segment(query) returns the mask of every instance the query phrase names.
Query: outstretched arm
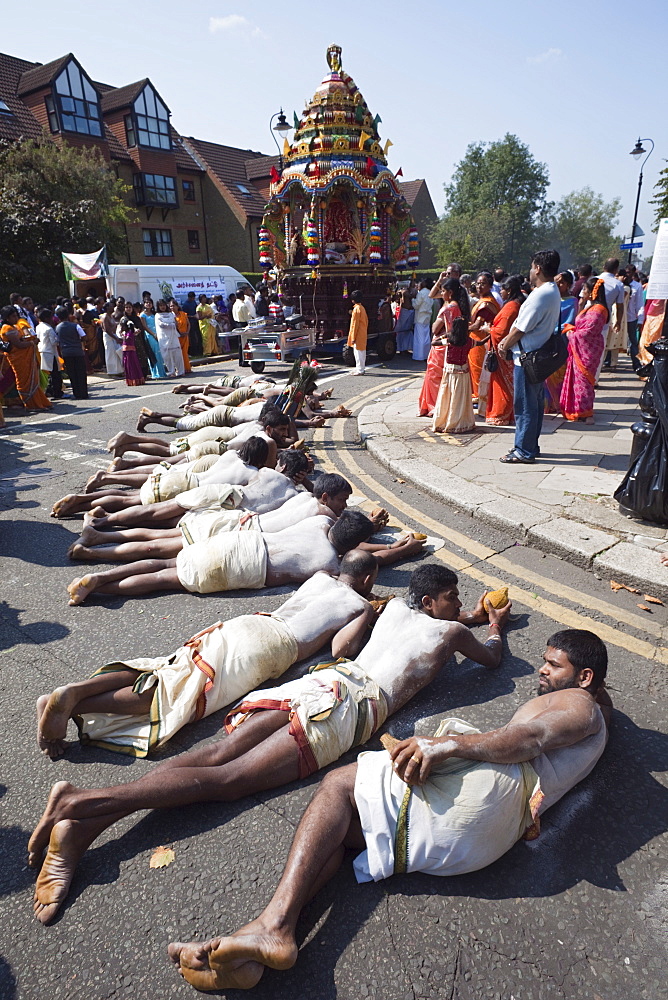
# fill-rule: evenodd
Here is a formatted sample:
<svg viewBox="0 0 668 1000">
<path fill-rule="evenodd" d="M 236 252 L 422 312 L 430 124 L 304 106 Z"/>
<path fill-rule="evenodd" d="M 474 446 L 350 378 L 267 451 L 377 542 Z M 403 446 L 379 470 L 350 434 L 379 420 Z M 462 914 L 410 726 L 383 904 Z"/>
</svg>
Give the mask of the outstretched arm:
<svg viewBox="0 0 668 1000">
<path fill-rule="evenodd" d="M 595 700 L 577 695 L 574 699 L 572 690 L 552 692 L 545 710 L 526 720 L 511 721 L 506 727 L 481 734 L 451 735 L 439 738 L 412 738 L 399 744 L 390 751 L 397 774 L 409 784 L 424 784 L 433 766 L 452 757 L 503 764 L 518 763 L 531 760 L 545 752 L 574 744 L 592 733 L 596 725 Z"/>
<path fill-rule="evenodd" d="M 358 547 L 372 553 L 380 566 L 389 565 L 403 559 L 422 554 L 424 550 L 424 539 L 416 539 L 412 534 L 395 542 L 388 546 L 381 544 L 366 542 L 360 543 Z"/>
</svg>

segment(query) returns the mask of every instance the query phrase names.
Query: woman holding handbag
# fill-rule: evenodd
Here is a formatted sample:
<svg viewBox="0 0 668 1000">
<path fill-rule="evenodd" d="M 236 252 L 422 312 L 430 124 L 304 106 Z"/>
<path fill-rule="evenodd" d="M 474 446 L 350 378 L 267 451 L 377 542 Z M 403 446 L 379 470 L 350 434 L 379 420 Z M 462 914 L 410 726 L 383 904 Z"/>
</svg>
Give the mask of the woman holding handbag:
<svg viewBox="0 0 668 1000">
<path fill-rule="evenodd" d="M 501 294 L 504 304 L 493 320 L 489 328 L 490 338 L 490 348 L 486 358 L 485 364 L 489 372 L 489 380 L 487 390 L 486 424 L 498 426 L 512 426 L 514 422 L 513 405 L 514 394 L 513 387 L 513 360 L 500 359 L 497 352 L 498 345 L 509 332 L 515 321 L 524 298 L 521 279 L 517 276 L 510 276 L 501 285 Z"/>
</svg>

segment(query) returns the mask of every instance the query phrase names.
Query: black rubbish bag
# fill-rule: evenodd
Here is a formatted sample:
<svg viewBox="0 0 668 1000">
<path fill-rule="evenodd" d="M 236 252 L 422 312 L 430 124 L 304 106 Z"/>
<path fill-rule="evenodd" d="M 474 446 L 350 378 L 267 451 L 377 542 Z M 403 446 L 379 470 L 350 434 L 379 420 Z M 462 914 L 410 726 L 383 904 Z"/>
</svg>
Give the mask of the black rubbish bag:
<svg viewBox="0 0 668 1000">
<path fill-rule="evenodd" d="M 622 482 L 614 494 L 614 498 L 619 504 L 639 517 L 657 524 L 668 524 L 668 340 L 663 339 L 650 346 L 654 355 L 654 375 L 651 388 L 654 406 L 658 419 L 651 433 L 646 446 L 631 465 Z"/>
</svg>

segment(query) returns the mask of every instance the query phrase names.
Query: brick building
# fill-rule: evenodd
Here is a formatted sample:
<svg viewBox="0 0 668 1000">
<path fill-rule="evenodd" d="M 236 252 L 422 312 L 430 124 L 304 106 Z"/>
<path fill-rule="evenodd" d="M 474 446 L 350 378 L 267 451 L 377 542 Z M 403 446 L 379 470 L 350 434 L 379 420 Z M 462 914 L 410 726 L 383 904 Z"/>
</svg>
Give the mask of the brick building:
<svg viewBox="0 0 668 1000">
<path fill-rule="evenodd" d="M 278 164 L 278 157 L 180 135 L 171 125 L 169 106 L 147 78 L 117 88 L 94 81 L 76 57 L 70 53 L 44 65 L 0 53 L 0 138 L 38 137 L 45 132 L 55 140 L 80 147 L 97 147 L 118 176 L 129 186 L 128 201 L 137 211 L 137 221 L 126 227 L 126 259 L 118 263 L 229 264 L 242 271 L 259 271 L 257 233 L 269 194 L 270 170 Z M 419 227 L 434 209 L 424 180 L 401 184 Z M 423 254 L 429 253 L 423 240 Z"/>
</svg>

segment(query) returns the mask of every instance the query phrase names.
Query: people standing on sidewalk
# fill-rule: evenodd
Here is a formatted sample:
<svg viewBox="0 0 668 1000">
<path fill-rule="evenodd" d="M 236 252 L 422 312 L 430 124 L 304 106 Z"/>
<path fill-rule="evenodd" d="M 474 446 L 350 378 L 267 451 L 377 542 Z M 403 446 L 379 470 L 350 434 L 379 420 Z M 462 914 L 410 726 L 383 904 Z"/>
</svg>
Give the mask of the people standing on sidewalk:
<svg viewBox="0 0 668 1000">
<path fill-rule="evenodd" d="M 554 280 L 561 296 L 560 315 L 559 323 L 565 342 L 567 337 L 563 331 L 565 327 L 573 325 L 578 308 L 578 301 L 572 294 L 573 275 L 568 269 L 559 273 Z M 557 414 L 561 413 L 560 406 L 561 391 L 566 370 L 566 361 L 562 366 L 545 380 L 545 413 L 552 414 Z"/>
<path fill-rule="evenodd" d="M 430 282 L 424 279 L 419 284 L 418 291 L 413 301 L 414 315 L 413 360 L 423 361 L 427 359 L 431 344 L 431 328 L 432 300 L 429 294 Z"/>
<path fill-rule="evenodd" d="M 440 389 L 445 361 L 445 355 L 448 335 L 452 329 L 452 325 L 455 319 L 464 318 L 468 324 L 470 317 L 469 297 L 457 278 L 446 278 L 447 272 L 443 272 L 429 294 L 431 299 L 440 298 L 444 301 L 432 326 L 432 345 L 427 361 L 427 366 L 419 398 L 419 416 L 432 416 Z"/>
<path fill-rule="evenodd" d="M 186 300 L 183 305 L 183 309 L 189 317 L 189 322 L 190 326 L 189 333 L 189 353 L 194 356 L 201 356 L 203 352 L 203 348 L 200 330 L 196 312 L 197 308 L 196 293 L 192 291 L 188 293 Z"/>
<path fill-rule="evenodd" d="M 597 276 L 604 281 L 609 320 L 603 331 L 606 341 L 606 352 L 612 349 L 609 345 L 614 342 L 616 335 L 621 333 L 621 325 L 623 321 L 624 287 L 617 277 L 620 261 L 616 258 L 608 258 L 604 264 L 603 271 Z M 597 373 L 597 380 L 603 366 L 610 363 L 606 354 Z M 622 307 L 616 316 L 615 304 Z M 624 329 L 624 338 L 627 331 Z"/>
<path fill-rule="evenodd" d="M 644 291 L 635 265 L 628 265 L 625 269 L 630 281 L 630 295 L 627 306 L 627 331 L 629 351 L 634 371 L 637 371 L 640 366 L 638 359 L 640 328 L 640 319 L 642 315 L 644 303 Z"/>
<path fill-rule="evenodd" d="M 180 376 L 184 373 L 183 366 L 183 361 L 176 322 L 174 314 L 168 307 L 167 303 L 163 298 L 157 301 L 157 310 L 155 314 L 156 332 L 158 343 L 168 377 Z"/>
<path fill-rule="evenodd" d="M 397 352 L 401 354 L 407 354 L 412 351 L 413 347 L 414 327 L 414 312 L 413 303 L 408 289 L 404 289 L 401 295 L 395 326 L 395 330 L 397 345 Z"/>
<path fill-rule="evenodd" d="M 117 333 L 118 321 L 113 318 L 114 307 L 112 302 L 107 302 L 102 309 L 101 324 L 103 337 L 106 372 L 110 376 L 123 376 L 122 351 L 122 340 Z"/>
<path fill-rule="evenodd" d="M 593 414 L 596 378 L 605 345 L 602 332 L 609 319 L 603 280 L 590 276 L 581 290 L 581 297 L 584 301 L 583 310 L 576 316 L 574 326 L 567 328 L 569 354 L 560 399 L 561 414 L 568 420 L 593 423 Z"/>
<path fill-rule="evenodd" d="M 126 383 L 129 386 L 137 386 L 145 384 L 146 379 L 140 353 L 138 349 L 139 338 L 143 332 L 139 318 L 126 312 L 119 323 L 118 330 L 123 340 L 122 357 Z"/>
<path fill-rule="evenodd" d="M 87 374 L 87 368 L 86 357 L 83 345 L 86 334 L 79 325 L 71 320 L 70 309 L 66 306 L 62 306 L 56 309 L 56 317 L 58 321 L 56 332 L 59 353 L 62 358 L 70 383 L 74 399 L 88 399 Z"/>
<path fill-rule="evenodd" d="M 468 358 L 473 343 L 468 333 L 468 323 L 460 317 L 455 319 L 446 337 L 445 356 L 441 383 L 433 414 L 432 429 L 433 433 L 468 433 L 475 430 L 475 417 L 472 400 L 472 391 Z"/>
<path fill-rule="evenodd" d="M 55 329 L 53 325 L 53 314 L 50 308 L 42 308 L 39 314 L 39 322 L 36 329 L 41 363 L 41 371 L 49 373 L 49 379 L 45 390 L 47 397 L 54 399 L 63 399 L 62 379 L 58 354 L 58 347 Z"/>
<path fill-rule="evenodd" d="M 489 335 L 484 333 L 481 328 L 490 324 L 498 313 L 500 308 L 492 293 L 493 276 L 489 271 L 481 271 L 476 281 L 476 287 L 478 298 L 471 311 L 471 317 L 469 329 L 473 342 L 469 357 L 473 395 L 477 400 L 479 392 L 479 383 L 486 352 L 486 344 Z"/>
<path fill-rule="evenodd" d="M 199 303 L 197 307 L 197 314 L 202 342 L 204 356 L 211 356 L 217 354 L 216 327 L 214 320 L 214 311 L 205 293 L 199 296 Z"/>
<path fill-rule="evenodd" d="M 145 341 L 150 349 L 148 352 L 150 371 L 153 379 L 164 378 L 166 374 L 166 368 L 160 350 L 157 338 L 154 304 L 151 298 L 148 297 L 143 299 L 143 308 L 139 315 L 144 327 L 145 337 Z M 152 353 L 153 359 L 150 358 Z"/>
<path fill-rule="evenodd" d="M 169 307 L 174 316 L 179 339 L 183 362 L 184 373 L 188 373 L 192 371 L 188 353 L 190 323 L 188 314 L 182 309 L 177 300 L 173 299 L 169 302 Z"/>
<path fill-rule="evenodd" d="M 498 355 L 504 360 L 512 350 L 514 365 L 514 398 L 515 434 L 514 447 L 499 460 L 506 464 L 533 464 L 540 453 L 539 440 L 544 416 L 544 382 L 530 383 L 520 362 L 520 353 L 534 351 L 544 346 L 553 334 L 559 320 L 561 297 L 554 281 L 559 269 L 560 257 L 558 252 L 550 249 L 533 254 L 530 275 L 532 291 L 520 308 L 517 319 L 510 332 L 498 345 Z"/>
<path fill-rule="evenodd" d="M 499 344 L 510 331 L 517 317 L 521 304 L 525 301 L 520 276 L 509 276 L 501 283 L 501 294 L 504 304 L 493 320 L 490 329 L 490 349 L 496 353 L 497 365 L 490 373 L 487 394 L 486 423 L 495 426 L 510 426 L 514 423 L 513 404 L 514 393 L 513 391 L 514 367 L 512 359 L 500 359 L 497 352 Z"/>
<path fill-rule="evenodd" d="M 368 328 L 368 316 L 366 310 L 361 301 L 361 293 L 357 289 L 350 294 L 350 299 L 353 304 L 347 343 L 353 350 L 355 359 L 356 369 L 353 375 L 363 375 L 365 371 L 365 366 Z"/>
</svg>

